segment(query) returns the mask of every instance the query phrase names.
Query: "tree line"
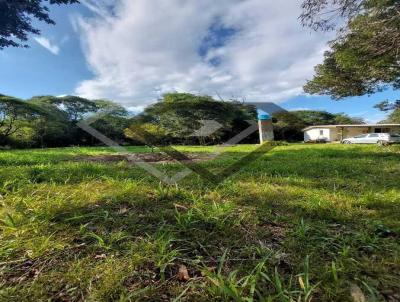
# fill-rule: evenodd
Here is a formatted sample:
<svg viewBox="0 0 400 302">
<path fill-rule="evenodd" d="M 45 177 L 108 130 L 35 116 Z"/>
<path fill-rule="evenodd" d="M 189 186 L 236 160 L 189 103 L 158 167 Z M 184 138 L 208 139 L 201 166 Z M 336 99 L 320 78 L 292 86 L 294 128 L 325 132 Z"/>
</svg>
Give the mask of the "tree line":
<svg viewBox="0 0 400 302">
<path fill-rule="evenodd" d="M 249 126 L 249 121 L 257 122 L 257 111 L 255 107 L 242 102 L 216 100 L 209 96 L 202 96 L 185 93 L 167 93 L 161 99 L 146 108 L 142 113 L 134 115 L 125 108 L 113 101 L 100 99 L 92 100 L 76 96 L 38 96 L 25 100 L 0 94 L 0 146 L 14 148 L 32 148 L 76 146 L 92 146 L 101 145 L 101 142 L 79 127 L 79 122 L 87 118 L 92 118 L 91 126 L 104 135 L 122 145 L 140 145 L 148 143 L 143 133 L 151 137 L 151 141 L 157 144 L 176 144 L 205 145 L 220 144 L 238 134 Z M 334 114 L 322 111 L 303 110 L 290 112 L 279 112 L 272 115 L 276 140 L 301 141 L 303 137 L 302 129 L 310 125 L 331 124 L 356 124 L 364 122 L 359 119 L 352 118 L 344 114 Z M 192 134 L 202 127 L 204 120 L 211 120 L 216 122 L 222 127 L 207 137 L 196 136 Z M 258 143 L 258 133 L 253 133 L 242 142 L 245 143 Z"/>
<path fill-rule="evenodd" d="M 126 140 L 123 131 L 129 125 L 128 112 L 125 108 L 111 101 L 105 100 L 90 100 L 75 96 L 66 96 L 62 97 L 48 96 L 39 96 L 26 100 L 22 100 L 17 98 L 4 95 L 0 95 L 0 145 L 14 147 L 54 147 L 78 145 L 92 145 L 96 144 L 94 138 L 84 131 L 78 126 L 78 122 L 90 115 L 98 114 L 100 118 L 95 121 L 94 126 L 117 141 Z"/>
</svg>

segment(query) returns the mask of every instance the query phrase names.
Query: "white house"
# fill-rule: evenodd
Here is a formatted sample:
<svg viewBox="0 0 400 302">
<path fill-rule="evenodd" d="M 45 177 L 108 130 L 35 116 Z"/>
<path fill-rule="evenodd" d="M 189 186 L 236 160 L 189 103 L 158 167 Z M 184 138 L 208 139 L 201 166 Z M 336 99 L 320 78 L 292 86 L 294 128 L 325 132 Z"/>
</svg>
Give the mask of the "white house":
<svg viewBox="0 0 400 302">
<path fill-rule="evenodd" d="M 400 133 L 400 124 L 360 124 L 358 125 L 327 125 L 311 126 L 303 129 L 305 142 L 312 141 L 318 141 L 318 140 L 330 142 L 339 141 L 339 142 L 346 138 L 352 137 L 358 135 L 368 133 Z"/>
</svg>

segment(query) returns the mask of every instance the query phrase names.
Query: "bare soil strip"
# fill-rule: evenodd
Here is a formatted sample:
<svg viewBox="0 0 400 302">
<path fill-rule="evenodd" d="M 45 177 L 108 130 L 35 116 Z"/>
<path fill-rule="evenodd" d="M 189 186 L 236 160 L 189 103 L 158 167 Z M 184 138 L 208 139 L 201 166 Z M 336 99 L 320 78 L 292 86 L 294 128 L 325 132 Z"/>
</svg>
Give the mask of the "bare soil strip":
<svg viewBox="0 0 400 302">
<path fill-rule="evenodd" d="M 124 161 L 131 163 L 139 162 L 160 163 L 176 163 L 177 161 L 166 154 L 159 152 L 155 153 L 134 153 L 126 155 L 122 154 L 93 155 L 93 156 L 88 155 L 78 156 L 74 158 L 74 161 L 83 162 L 81 161 L 91 162 L 108 163 L 112 163 Z M 191 153 L 186 155 L 189 159 L 190 157 L 190 161 L 199 162 L 213 159 L 215 157 L 211 154 L 197 153 Z"/>
</svg>

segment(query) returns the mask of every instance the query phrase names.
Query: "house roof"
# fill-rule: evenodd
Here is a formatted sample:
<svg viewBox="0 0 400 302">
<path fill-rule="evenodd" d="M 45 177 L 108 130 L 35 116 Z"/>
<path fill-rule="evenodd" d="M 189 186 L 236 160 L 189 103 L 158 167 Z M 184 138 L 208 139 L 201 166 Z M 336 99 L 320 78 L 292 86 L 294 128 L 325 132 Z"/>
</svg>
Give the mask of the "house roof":
<svg viewBox="0 0 400 302">
<path fill-rule="evenodd" d="M 310 126 L 303 129 L 302 131 L 306 131 L 308 130 L 322 128 L 352 128 L 357 127 L 355 128 L 374 127 L 389 127 L 387 128 L 394 127 L 400 127 L 400 124 L 343 124 L 341 125 L 320 125 Z"/>
</svg>

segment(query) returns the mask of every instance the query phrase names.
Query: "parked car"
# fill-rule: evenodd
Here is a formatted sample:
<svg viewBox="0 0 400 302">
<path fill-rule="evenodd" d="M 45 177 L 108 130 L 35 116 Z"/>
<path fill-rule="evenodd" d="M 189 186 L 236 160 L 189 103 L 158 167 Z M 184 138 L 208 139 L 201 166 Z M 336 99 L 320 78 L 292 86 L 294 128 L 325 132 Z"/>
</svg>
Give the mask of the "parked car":
<svg viewBox="0 0 400 302">
<path fill-rule="evenodd" d="M 343 139 L 342 142 L 344 144 L 372 144 L 387 145 L 395 143 L 400 143 L 400 134 L 378 133 L 371 133 L 367 134 L 359 135 L 349 138 Z"/>
</svg>

